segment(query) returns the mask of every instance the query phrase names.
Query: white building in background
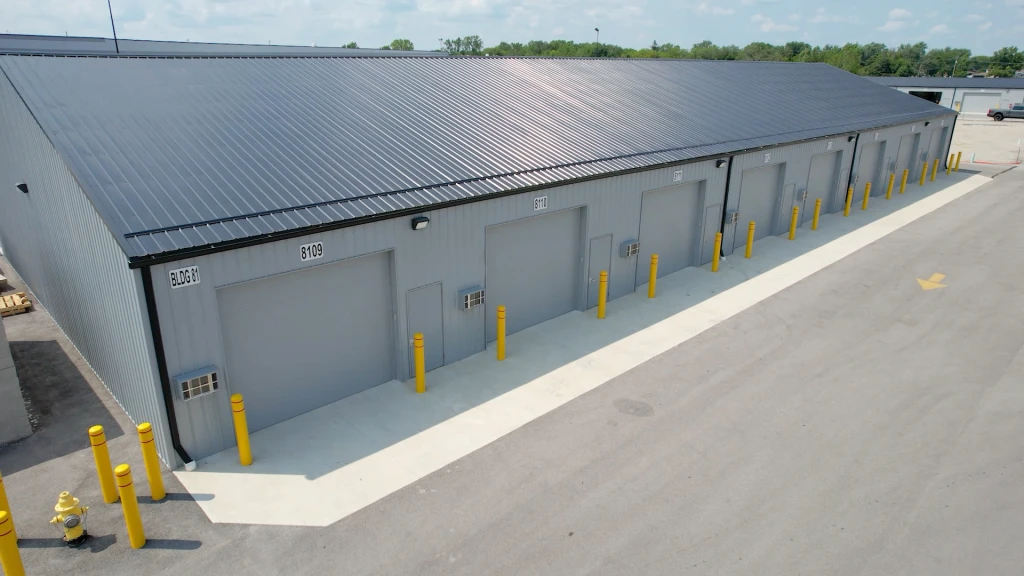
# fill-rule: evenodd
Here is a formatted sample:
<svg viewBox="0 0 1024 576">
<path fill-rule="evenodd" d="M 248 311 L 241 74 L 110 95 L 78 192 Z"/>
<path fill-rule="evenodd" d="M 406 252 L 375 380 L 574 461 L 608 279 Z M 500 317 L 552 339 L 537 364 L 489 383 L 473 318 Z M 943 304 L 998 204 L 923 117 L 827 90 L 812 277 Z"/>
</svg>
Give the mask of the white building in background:
<svg viewBox="0 0 1024 576">
<path fill-rule="evenodd" d="M 1024 102 L 1024 77 L 1008 78 L 961 78 L 919 77 L 868 77 L 876 82 L 958 111 L 966 115 L 985 115 L 989 109 L 1004 108 Z M 1021 72 L 1017 76 L 1024 76 Z"/>
</svg>

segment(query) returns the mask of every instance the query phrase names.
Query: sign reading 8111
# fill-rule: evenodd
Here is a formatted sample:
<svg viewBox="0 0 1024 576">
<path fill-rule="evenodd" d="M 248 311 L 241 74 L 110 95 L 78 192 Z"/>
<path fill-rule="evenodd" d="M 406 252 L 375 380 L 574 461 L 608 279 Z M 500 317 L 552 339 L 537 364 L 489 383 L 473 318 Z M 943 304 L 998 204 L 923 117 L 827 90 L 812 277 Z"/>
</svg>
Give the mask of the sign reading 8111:
<svg viewBox="0 0 1024 576">
<path fill-rule="evenodd" d="M 189 266 L 191 267 L 182 268 L 169 271 L 169 279 L 172 289 L 195 285 L 200 283 L 200 278 L 198 270 L 198 266 Z"/>
</svg>

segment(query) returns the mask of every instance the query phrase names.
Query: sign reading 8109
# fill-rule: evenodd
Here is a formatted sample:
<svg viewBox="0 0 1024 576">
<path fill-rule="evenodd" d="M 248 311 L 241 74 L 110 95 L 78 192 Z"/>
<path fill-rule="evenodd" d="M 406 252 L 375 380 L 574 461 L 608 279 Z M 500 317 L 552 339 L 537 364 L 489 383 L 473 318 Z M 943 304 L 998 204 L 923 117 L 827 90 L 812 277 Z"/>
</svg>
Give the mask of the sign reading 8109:
<svg viewBox="0 0 1024 576">
<path fill-rule="evenodd" d="M 300 261 L 307 261 L 322 258 L 324 254 L 322 242 L 315 242 L 310 244 L 300 245 Z"/>
<path fill-rule="evenodd" d="M 200 276 L 198 270 L 198 266 L 189 266 L 191 267 L 182 268 L 169 271 L 169 279 L 172 289 L 195 285 L 200 283 Z"/>
</svg>

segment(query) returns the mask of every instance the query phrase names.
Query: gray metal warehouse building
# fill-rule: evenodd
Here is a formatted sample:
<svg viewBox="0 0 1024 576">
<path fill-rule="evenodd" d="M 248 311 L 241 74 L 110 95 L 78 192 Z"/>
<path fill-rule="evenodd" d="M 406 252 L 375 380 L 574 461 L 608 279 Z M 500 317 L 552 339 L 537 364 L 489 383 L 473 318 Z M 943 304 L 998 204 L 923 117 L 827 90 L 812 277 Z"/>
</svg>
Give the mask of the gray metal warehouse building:
<svg viewBox="0 0 1024 576">
<path fill-rule="evenodd" d="M 840 211 L 847 187 L 871 181 L 880 194 L 890 171 L 919 173 L 922 162 L 947 156 L 956 113 L 823 64 L 633 60 L 475 58 L 149 58 L 1 56 L 0 66 L 0 242 L 7 257 L 134 421 L 154 422 L 161 455 L 172 467 L 233 446 L 229 393 L 243 392 L 254 431 L 411 373 L 411 333 L 426 334 L 428 370 L 483 352 L 494 337 L 495 306 L 507 306 L 509 333 L 595 305 L 597 272 L 610 271 L 610 299 L 627 295 L 646 282 L 647 258 L 658 252 L 663 275 L 711 261 L 715 232 L 724 232 L 724 254 L 743 244 L 748 221 L 755 220 L 759 237 L 783 233 L 794 204 L 806 218 L 818 197 L 827 212 Z M 738 104 L 731 96 L 753 87 L 759 96 Z"/>
</svg>

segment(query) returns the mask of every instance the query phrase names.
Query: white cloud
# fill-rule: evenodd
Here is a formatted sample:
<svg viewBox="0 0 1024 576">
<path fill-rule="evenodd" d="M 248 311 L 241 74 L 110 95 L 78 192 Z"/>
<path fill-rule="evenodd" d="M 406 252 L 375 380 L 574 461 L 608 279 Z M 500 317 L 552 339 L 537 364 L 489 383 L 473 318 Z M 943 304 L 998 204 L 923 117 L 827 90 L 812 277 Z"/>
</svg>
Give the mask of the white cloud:
<svg viewBox="0 0 1024 576">
<path fill-rule="evenodd" d="M 564 28 L 560 27 L 557 27 L 552 30 L 552 35 L 558 37 L 562 36 L 564 33 Z"/>
<path fill-rule="evenodd" d="M 932 34 L 940 34 L 948 32 L 950 30 L 946 24 L 940 24 L 932 27 L 929 31 Z"/>
<path fill-rule="evenodd" d="M 976 14 L 969 14 L 964 18 L 966 21 L 973 22 L 984 20 L 984 17 L 980 15 Z"/>
<path fill-rule="evenodd" d="M 891 20 L 887 22 L 882 26 L 877 29 L 884 32 L 893 32 L 902 30 L 906 28 L 907 24 L 905 21 L 897 20 Z"/>
<path fill-rule="evenodd" d="M 791 21 L 797 21 L 801 20 L 802 16 L 798 13 L 794 13 L 789 15 L 788 19 Z"/>
<path fill-rule="evenodd" d="M 774 20 L 761 14 L 756 14 L 751 17 L 751 21 L 758 23 L 761 31 L 766 32 L 782 32 L 795 31 L 799 28 L 793 25 L 776 23 Z"/>
<path fill-rule="evenodd" d="M 988 21 L 978 26 L 978 30 L 983 32 L 989 30 L 993 25 L 992 21 Z"/>
<path fill-rule="evenodd" d="M 845 22 L 848 23 L 854 23 L 858 21 L 856 17 L 852 16 L 835 14 L 830 14 L 826 12 L 825 8 L 818 8 L 814 16 L 813 16 L 807 21 L 812 24 L 831 23 Z"/>
<path fill-rule="evenodd" d="M 892 20 L 903 19 L 908 18 L 913 15 L 911 12 L 905 9 L 901 8 L 895 8 L 889 12 L 889 19 Z"/>
<path fill-rule="evenodd" d="M 726 8 L 716 5 L 712 5 L 707 2 L 702 2 L 694 8 L 694 13 L 700 15 L 731 15 L 735 13 L 735 10 L 731 8 Z"/>
</svg>

